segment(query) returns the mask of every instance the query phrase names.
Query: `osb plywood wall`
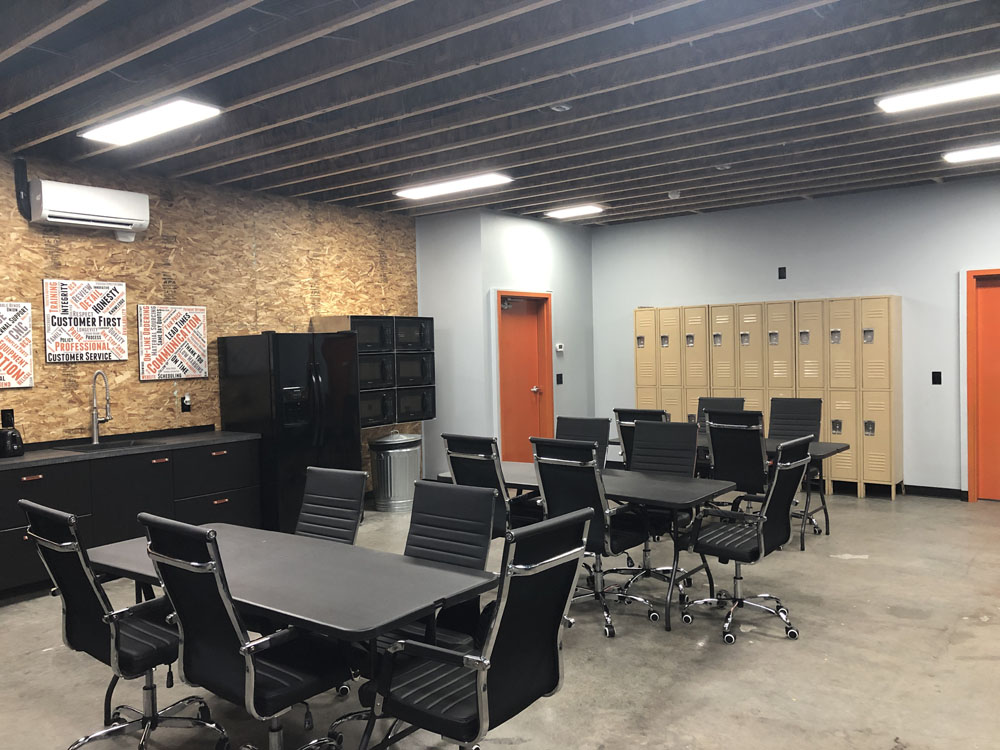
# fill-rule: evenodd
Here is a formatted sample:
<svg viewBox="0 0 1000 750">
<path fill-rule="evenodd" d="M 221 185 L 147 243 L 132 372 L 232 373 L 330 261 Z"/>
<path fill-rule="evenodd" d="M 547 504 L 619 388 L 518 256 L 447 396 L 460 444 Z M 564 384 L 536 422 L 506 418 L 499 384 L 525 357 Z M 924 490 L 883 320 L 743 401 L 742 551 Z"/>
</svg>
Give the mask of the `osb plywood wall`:
<svg viewBox="0 0 1000 750">
<path fill-rule="evenodd" d="M 151 229 L 131 244 L 116 241 L 111 232 L 29 226 L 16 210 L 10 161 L 0 158 L 0 300 L 32 303 L 35 387 L 0 391 L 0 407 L 15 409 L 17 425 L 27 443 L 88 436 L 90 384 L 95 370 L 104 369 L 110 377 L 114 421 L 101 427 L 103 435 L 219 423 L 216 337 L 267 330 L 307 332 L 311 316 L 339 314 L 417 315 L 415 231 L 413 219 L 141 176 L 93 171 L 39 161 L 29 162 L 29 176 L 148 193 L 150 200 Z M 41 282 L 45 278 L 78 279 L 126 282 L 129 360 L 100 364 L 45 364 Z M 138 381 L 137 304 L 202 305 L 207 307 L 210 363 L 210 378 L 152 382 Z M 180 397 L 190 392 L 193 406 L 191 413 L 180 412 Z M 402 430 L 415 432 L 420 425 L 408 425 Z"/>
</svg>

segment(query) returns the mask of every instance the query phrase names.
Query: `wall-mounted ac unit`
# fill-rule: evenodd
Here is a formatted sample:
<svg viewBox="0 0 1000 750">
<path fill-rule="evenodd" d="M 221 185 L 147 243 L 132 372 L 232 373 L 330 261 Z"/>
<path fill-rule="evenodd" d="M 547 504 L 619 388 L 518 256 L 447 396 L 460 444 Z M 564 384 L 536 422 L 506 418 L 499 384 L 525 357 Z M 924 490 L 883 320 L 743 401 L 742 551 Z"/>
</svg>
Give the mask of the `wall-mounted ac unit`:
<svg viewBox="0 0 1000 750">
<path fill-rule="evenodd" d="M 149 205 L 148 196 L 144 194 L 44 180 L 31 180 L 29 184 L 30 202 L 30 222 L 48 225 L 112 229 L 118 239 L 127 242 L 133 241 L 137 232 L 147 230 L 149 223 Z"/>
</svg>

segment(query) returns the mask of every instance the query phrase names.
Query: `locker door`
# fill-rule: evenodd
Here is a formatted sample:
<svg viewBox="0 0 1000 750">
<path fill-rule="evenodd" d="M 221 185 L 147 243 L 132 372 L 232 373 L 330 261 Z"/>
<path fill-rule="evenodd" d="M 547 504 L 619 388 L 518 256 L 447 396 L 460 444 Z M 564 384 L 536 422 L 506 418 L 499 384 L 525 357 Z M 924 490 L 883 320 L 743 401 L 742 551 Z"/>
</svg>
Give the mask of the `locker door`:
<svg viewBox="0 0 1000 750">
<path fill-rule="evenodd" d="M 733 388 L 717 388 L 713 387 L 711 390 L 712 397 L 737 397 L 738 395 L 737 389 Z"/>
<path fill-rule="evenodd" d="M 683 357 L 684 375 L 684 386 L 688 388 L 699 388 L 707 391 L 709 386 L 708 347 L 708 306 L 683 307 L 684 353 Z"/>
<path fill-rule="evenodd" d="M 657 310 L 658 324 L 658 338 L 657 343 L 659 358 L 659 385 L 678 388 L 682 386 L 682 371 L 681 367 L 683 343 L 681 333 L 681 308 L 661 308 Z"/>
<path fill-rule="evenodd" d="M 768 370 L 767 388 L 793 390 L 795 385 L 793 302 L 775 302 L 766 304 L 766 324 L 767 336 L 766 355 Z"/>
<path fill-rule="evenodd" d="M 636 387 L 636 408 L 641 409 L 655 409 L 659 408 L 657 397 L 657 388 L 644 386 L 640 387 Z"/>
<path fill-rule="evenodd" d="M 747 411 L 758 411 L 763 413 L 765 410 L 765 392 L 762 390 L 753 390 L 741 389 L 739 393 L 744 399 L 744 409 Z"/>
<path fill-rule="evenodd" d="M 693 422 L 697 421 L 698 404 L 699 398 L 706 397 L 710 394 L 707 389 L 687 388 L 685 392 L 686 413 L 684 415 L 684 421 Z"/>
<path fill-rule="evenodd" d="M 884 297 L 861 299 L 860 305 L 862 381 L 862 389 L 888 389 L 892 387 L 890 368 L 890 340 L 889 299 Z"/>
<path fill-rule="evenodd" d="M 830 421 L 828 428 L 830 441 L 847 443 L 852 446 L 848 451 L 835 455 L 828 460 L 829 469 L 827 473 L 833 480 L 858 482 L 858 393 L 854 391 L 830 391 L 830 405 L 829 409 Z"/>
<path fill-rule="evenodd" d="M 820 389 L 825 388 L 826 372 L 826 357 L 827 341 L 823 300 L 799 301 L 795 303 L 796 338 L 797 388 Z"/>
<path fill-rule="evenodd" d="M 737 310 L 738 324 L 737 334 L 738 338 L 739 389 L 762 389 L 766 387 L 765 367 L 763 303 L 739 305 Z"/>
<path fill-rule="evenodd" d="M 656 310 L 651 308 L 641 308 L 634 311 L 635 382 L 637 386 L 646 386 L 655 387 L 657 383 L 656 356 L 657 349 L 654 343 L 654 339 L 656 332 Z"/>
<path fill-rule="evenodd" d="M 669 417 L 669 421 L 686 421 L 686 415 L 684 409 L 684 397 L 682 388 L 660 388 L 660 402 L 659 407 L 668 413 Z"/>
<path fill-rule="evenodd" d="M 889 484 L 893 483 L 892 470 L 892 391 L 867 391 L 862 393 L 861 431 L 863 481 L 868 482 Z"/>
<path fill-rule="evenodd" d="M 853 299 L 835 299 L 828 302 L 829 334 L 828 384 L 831 389 L 857 389 L 857 301 Z"/>
<path fill-rule="evenodd" d="M 711 382 L 713 388 L 735 389 L 737 385 L 737 375 L 735 329 L 735 305 L 723 305 L 710 307 L 711 335 L 710 357 L 711 367 Z"/>
<path fill-rule="evenodd" d="M 826 392 L 820 389 L 797 390 L 797 397 L 804 398 L 818 398 L 822 400 L 822 406 L 820 428 L 820 433 L 813 438 L 818 441 L 824 441 L 827 439 L 828 417 L 828 400 Z"/>
</svg>

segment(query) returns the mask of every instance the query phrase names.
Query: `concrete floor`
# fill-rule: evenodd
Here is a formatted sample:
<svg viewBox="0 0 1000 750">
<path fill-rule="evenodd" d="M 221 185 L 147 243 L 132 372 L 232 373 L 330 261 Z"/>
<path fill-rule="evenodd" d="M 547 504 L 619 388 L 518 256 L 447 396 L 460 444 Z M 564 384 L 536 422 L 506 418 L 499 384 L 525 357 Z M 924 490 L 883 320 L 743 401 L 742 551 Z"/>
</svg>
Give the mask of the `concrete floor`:
<svg viewBox="0 0 1000 750">
<path fill-rule="evenodd" d="M 801 634 L 799 642 L 787 641 L 777 619 L 745 613 L 739 620 L 737 644 L 722 644 L 717 611 L 703 611 L 690 626 L 676 623 L 672 634 L 649 622 L 640 606 L 614 607 L 618 637 L 604 639 L 598 607 L 587 601 L 572 607 L 577 626 L 566 632 L 564 689 L 489 734 L 482 747 L 573 748 L 601 750 L 626 746 L 694 750 L 722 748 L 853 748 L 899 750 L 998 748 L 997 697 L 1000 693 L 1000 583 L 1000 503 L 977 503 L 909 496 L 897 500 L 832 497 L 833 536 L 809 537 L 805 553 L 794 545 L 745 570 L 747 590 L 779 592 Z M 74 739 L 101 726 L 101 702 L 110 672 L 90 657 L 69 651 L 61 642 L 59 600 L 42 596 L 0 605 L 0 653 L 3 659 L 0 699 L 3 713 L 0 747 L 19 750 L 64 748 Z M 406 514 L 369 514 L 359 536 L 362 545 L 401 552 L 407 521 Z M 208 697 L 216 716 L 236 743 L 252 742 L 265 749 L 266 733 L 239 708 Z M 157 730 L 150 748 L 211 749 L 214 743 L 193 731 Z M 358 707 L 354 695 L 345 699 L 326 696 L 313 702 L 317 731 L 337 715 Z M 436 736 L 422 731 L 399 743 L 402 749 L 450 747 Z M 287 718 L 286 746 L 291 749 L 304 740 L 299 710 Z M 196 690 L 179 685 L 165 691 L 159 674 L 161 706 Z M 121 581 L 108 587 L 116 603 L 128 604 L 132 586 Z M 119 685 L 118 702 L 139 702 L 138 683 Z M 94 744 L 93 748 L 135 748 L 135 738 Z M 346 747 L 356 747 L 360 726 L 349 729 Z M 716 565 L 717 580 L 724 581 L 733 567 Z M 660 583 L 644 586 L 653 597 L 661 594 Z M 657 552 L 657 563 L 668 562 L 665 547 Z M 499 541 L 489 563 L 496 569 Z"/>
</svg>

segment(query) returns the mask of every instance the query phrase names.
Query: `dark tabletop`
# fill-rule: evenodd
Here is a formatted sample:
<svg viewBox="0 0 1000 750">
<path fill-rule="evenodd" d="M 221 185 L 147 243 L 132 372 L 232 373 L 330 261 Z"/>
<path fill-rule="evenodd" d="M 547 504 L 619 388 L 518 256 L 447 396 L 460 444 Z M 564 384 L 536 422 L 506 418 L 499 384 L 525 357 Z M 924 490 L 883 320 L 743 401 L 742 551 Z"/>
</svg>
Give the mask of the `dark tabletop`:
<svg viewBox="0 0 1000 750">
<path fill-rule="evenodd" d="M 408 622 L 430 615 L 437 607 L 469 599 L 494 587 L 498 577 L 493 573 L 416 560 L 404 556 L 330 541 L 219 523 L 209 525 L 216 530 L 230 591 L 241 608 L 316 632 L 347 640 L 368 640 Z M 93 567 L 98 571 L 149 583 L 159 582 L 146 552 L 146 538 L 139 538 L 94 548 L 88 551 Z"/>
</svg>

